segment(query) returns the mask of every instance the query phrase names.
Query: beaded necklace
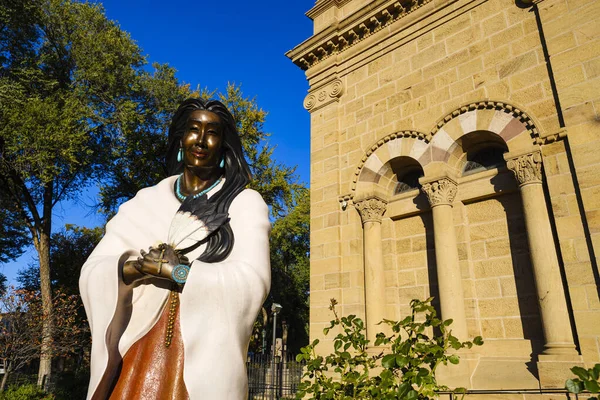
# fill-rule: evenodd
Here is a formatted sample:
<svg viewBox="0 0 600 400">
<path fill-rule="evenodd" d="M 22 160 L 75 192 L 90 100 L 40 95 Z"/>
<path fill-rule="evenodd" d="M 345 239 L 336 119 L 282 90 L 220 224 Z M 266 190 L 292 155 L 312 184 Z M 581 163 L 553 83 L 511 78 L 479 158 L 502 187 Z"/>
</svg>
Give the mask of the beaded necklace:
<svg viewBox="0 0 600 400">
<path fill-rule="evenodd" d="M 176 183 L 175 192 L 176 196 L 180 202 L 182 202 L 187 198 L 181 192 L 181 182 L 183 174 L 181 174 L 177 179 Z M 198 193 L 193 195 L 194 200 L 195 199 L 200 197 L 208 192 L 218 185 L 223 179 L 223 176 L 220 176 L 209 188 L 205 189 Z"/>
</svg>

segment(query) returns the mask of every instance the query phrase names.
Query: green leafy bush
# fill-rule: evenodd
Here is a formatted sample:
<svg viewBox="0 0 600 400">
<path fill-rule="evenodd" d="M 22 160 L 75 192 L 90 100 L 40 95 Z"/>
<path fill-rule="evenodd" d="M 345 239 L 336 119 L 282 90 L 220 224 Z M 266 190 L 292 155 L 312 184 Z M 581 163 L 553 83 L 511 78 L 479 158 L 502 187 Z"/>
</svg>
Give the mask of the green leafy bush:
<svg viewBox="0 0 600 400">
<path fill-rule="evenodd" d="M 458 364 L 460 358 L 454 353 L 448 354 L 449 350 L 457 350 L 483 344 L 482 338 L 478 336 L 471 342 L 461 342 L 451 334 L 450 326 L 453 320 L 443 320 L 438 319 L 430 298 L 424 301 L 411 300 L 411 315 L 400 321 L 385 320 L 380 323 L 388 325 L 393 333 L 389 336 L 378 332 L 374 346 L 387 346 L 391 350 L 374 355 L 366 352 L 370 341 L 366 339 L 364 323 L 361 319 L 353 315 L 339 318 L 335 309 L 337 302 L 332 298 L 330 308 L 336 317 L 324 331 L 326 336 L 335 327 L 341 328 L 341 332 L 334 339 L 334 352 L 324 357 L 317 354 L 315 349 L 319 342 L 318 339 L 302 349 L 296 360 L 306 360 L 306 373 L 297 393 L 297 399 L 307 398 L 316 399 L 390 399 L 425 400 L 436 396 L 436 392 L 449 389 L 437 383 L 436 370 L 440 364 Z M 465 389 L 454 389 L 461 392 Z"/>
<path fill-rule="evenodd" d="M 17 386 L 11 386 L 6 390 L 0 393 L 0 400 L 53 400 L 55 399 L 53 395 L 47 393 L 34 384 L 27 384 L 29 385 Z"/>
<path fill-rule="evenodd" d="M 599 382 L 600 374 L 600 364 L 596 364 L 593 368 L 587 369 L 576 366 L 570 369 L 578 378 L 572 379 L 568 379 L 565 384 L 565 386 L 569 392 L 577 394 L 586 390 L 592 393 L 600 393 L 600 386 Z M 590 397 L 589 400 L 598 400 L 598 396 Z"/>
</svg>

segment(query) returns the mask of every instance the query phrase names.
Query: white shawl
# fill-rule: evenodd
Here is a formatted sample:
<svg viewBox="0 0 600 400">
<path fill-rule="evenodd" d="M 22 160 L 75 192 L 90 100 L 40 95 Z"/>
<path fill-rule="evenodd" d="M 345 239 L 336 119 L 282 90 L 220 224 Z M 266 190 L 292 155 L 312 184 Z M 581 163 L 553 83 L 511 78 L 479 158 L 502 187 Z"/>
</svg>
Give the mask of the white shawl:
<svg viewBox="0 0 600 400">
<path fill-rule="evenodd" d="M 259 194 L 247 188 L 234 199 L 229 209 L 230 225 L 234 235 L 234 245 L 230 254 L 223 262 L 205 263 L 194 259 L 203 252 L 205 244 L 188 255 L 192 263 L 187 282 L 180 296 L 180 316 L 181 332 L 184 345 L 184 382 L 191 399 L 243 399 L 247 398 L 246 352 L 254 321 L 270 288 L 269 231 L 268 208 Z M 104 374 L 114 370 L 116 361 L 157 322 L 169 292 L 169 284 L 155 278 L 129 287 L 123 283 L 119 272 L 126 261 L 140 256 L 140 250 L 166 241 L 171 221 L 180 205 L 172 191 L 176 176 L 171 176 L 153 187 L 143 189 L 132 199 L 121 206 L 117 214 L 106 226 L 106 234 L 81 269 L 80 290 L 92 333 L 91 376 L 88 391 L 88 400 L 94 394 Z M 209 197 L 222 187 L 222 183 L 209 192 Z"/>
</svg>

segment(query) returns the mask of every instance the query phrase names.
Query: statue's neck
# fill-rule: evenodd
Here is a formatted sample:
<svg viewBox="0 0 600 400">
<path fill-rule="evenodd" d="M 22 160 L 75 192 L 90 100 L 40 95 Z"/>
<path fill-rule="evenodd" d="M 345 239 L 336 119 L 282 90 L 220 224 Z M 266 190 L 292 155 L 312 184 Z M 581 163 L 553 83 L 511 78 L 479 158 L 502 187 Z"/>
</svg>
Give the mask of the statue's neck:
<svg viewBox="0 0 600 400">
<path fill-rule="evenodd" d="M 181 191 L 184 196 L 194 195 L 208 188 L 218 180 L 222 173 L 222 169 L 218 167 L 195 167 L 192 169 L 185 167 L 181 183 Z"/>
</svg>

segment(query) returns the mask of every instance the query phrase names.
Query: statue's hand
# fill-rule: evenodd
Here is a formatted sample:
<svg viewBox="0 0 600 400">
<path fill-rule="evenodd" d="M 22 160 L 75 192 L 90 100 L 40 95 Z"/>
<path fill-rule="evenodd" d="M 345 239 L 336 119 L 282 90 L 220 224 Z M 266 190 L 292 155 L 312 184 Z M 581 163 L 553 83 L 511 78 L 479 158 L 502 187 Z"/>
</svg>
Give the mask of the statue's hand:
<svg viewBox="0 0 600 400">
<path fill-rule="evenodd" d="M 148 276 L 153 276 L 162 279 L 173 281 L 172 276 L 173 268 L 180 264 L 189 264 L 187 257 L 179 255 L 172 246 L 166 244 L 162 244 L 157 247 L 150 247 L 148 252 L 141 250 L 142 257 L 139 257 L 136 264 L 139 272 Z"/>
<path fill-rule="evenodd" d="M 129 285 L 135 282 L 149 277 L 150 276 L 140 271 L 140 267 L 137 259 L 125 262 L 123 266 L 122 273 L 122 277 L 125 284 Z"/>
</svg>

